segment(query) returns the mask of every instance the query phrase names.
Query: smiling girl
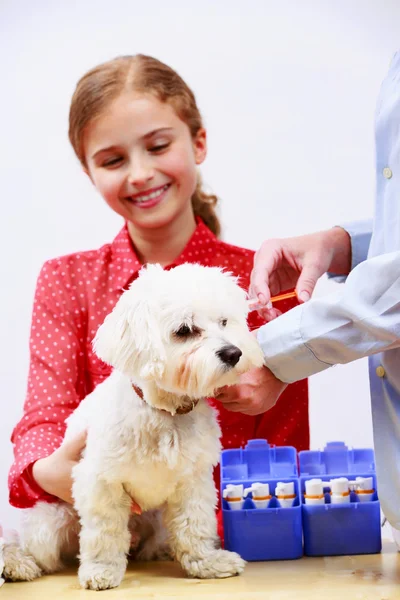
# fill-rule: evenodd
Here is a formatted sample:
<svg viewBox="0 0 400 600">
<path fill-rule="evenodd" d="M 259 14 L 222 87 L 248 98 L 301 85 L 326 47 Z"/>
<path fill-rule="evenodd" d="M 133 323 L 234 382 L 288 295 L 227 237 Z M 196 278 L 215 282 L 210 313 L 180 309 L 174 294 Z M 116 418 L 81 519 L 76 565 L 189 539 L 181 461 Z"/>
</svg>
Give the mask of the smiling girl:
<svg viewBox="0 0 400 600">
<path fill-rule="evenodd" d="M 110 369 L 93 354 L 91 343 L 98 327 L 145 263 L 161 263 L 166 269 L 187 262 L 224 267 L 239 277 L 243 287 L 248 288 L 254 252 L 226 244 L 219 239 L 220 225 L 214 209 L 218 198 L 203 192 L 197 168 L 204 161 L 207 152 L 206 133 L 193 93 L 177 73 L 154 58 L 138 55 L 117 58 L 93 69 L 79 81 L 71 102 L 69 133 L 70 140 L 83 169 L 111 209 L 125 220 L 124 226 L 115 239 L 97 250 L 77 253 L 47 261 L 40 272 L 35 295 L 30 342 L 30 366 L 28 387 L 23 416 L 12 434 L 15 458 L 9 477 L 10 503 L 21 508 L 33 506 L 38 500 L 71 502 L 71 469 L 78 459 L 85 442 L 82 437 L 60 447 L 65 429 L 65 420 L 85 396 L 110 374 Z M 267 438 L 270 443 L 295 446 L 299 451 L 309 447 L 307 383 L 303 381 L 289 386 L 279 402 L 265 417 L 256 397 L 243 398 L 243 414 L 230 412 L 219 404 L 223 447 L 237 447 L 256 437 Z M 256 313 L 251 313 L 249 321 L 252 328 L 261 324 Z M 287 301 L 278 307 L 284 312 L 292 305 Z M 258 382 L 265 376 L 261 370 L 256 374 Z"/>
</svg>

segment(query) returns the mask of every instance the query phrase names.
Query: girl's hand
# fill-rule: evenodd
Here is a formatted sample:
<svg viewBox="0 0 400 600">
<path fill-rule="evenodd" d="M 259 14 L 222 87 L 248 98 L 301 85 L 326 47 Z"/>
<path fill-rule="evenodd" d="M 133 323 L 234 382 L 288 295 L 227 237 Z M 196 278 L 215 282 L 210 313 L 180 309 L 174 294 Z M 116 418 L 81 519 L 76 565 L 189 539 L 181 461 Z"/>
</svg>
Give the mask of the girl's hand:
<svg viewBox="0 0 400 600">
<path fill-rule="evenodd" d="M 33 464 L 32 474 L 36 482 L 44 491 L 61 499 L 68 503 L 73 504 L 72 489 L 72 469 L 79 461 L 86 444 L 87 432 L 85 431 L 62 445 L 49 456 L 38 460 Z M 131 512 L 137 514 L 141 514 L 141 508 L 132 500 Z"/>
<path fill-rule="evenodd" d="M 50 455 L 44 458 L 38 460 L 33 464 L 32 475 L 36 482 L 44 491 L 61 499 L 68 503 L 73 504 L 72 492 L 72 469 L 79 461 L 86 444 L 87 431 L 83 432 L 62 445 Z"/>
<path fill-rule="evenodd" d="M 270 321 L 281 313 L 268 305 L 272 296 L 295 287 L 300 302 L 306 302 L 311 297 L 318 279 L 325 273 L 329 271 L 339 274 L 348 274 L 351 267 L 351 243 L 349 234 L 341 227 L 335 227 L 330 230 L 292 238 L 267 240 L 255 254 L 253 271 L 251 276 L 250 297 L 258 300 L 261 306 L 259 313 L 265 320 Z"/>
</svg>

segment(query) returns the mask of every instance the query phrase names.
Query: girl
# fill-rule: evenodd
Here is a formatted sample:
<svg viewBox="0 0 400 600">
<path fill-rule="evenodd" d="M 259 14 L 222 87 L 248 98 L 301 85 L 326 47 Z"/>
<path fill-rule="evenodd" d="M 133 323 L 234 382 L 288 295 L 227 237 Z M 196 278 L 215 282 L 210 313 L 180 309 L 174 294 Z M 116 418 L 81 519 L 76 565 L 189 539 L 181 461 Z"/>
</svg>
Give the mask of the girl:
<svg viewBox="0 0 400 600">
<path fill-rule="evenodd" d="M 91 343 L 97 329 L 145 262 L 160 263 L 168 269 L 185 262 L 224 267 L 240 277 L 243 287 L 248 287 L 254 251 L 231 246 L 219 240 L 220 225 L 214 209 L 218 198 L 203 192 L 196 168 L 206 157 L 206 134 L 193 93 L 176 72 L 154 58 L 138 55 L 117 58 L 93 69 L 79 81 L 70 106 L 69 138 L 83 169 L 110 207 L 125 220 L 124 226 L 112 243 L 92 251 L 72 254 L 46 262 L 39 275 L 35 296 L 30 343 L 30 367 L 28 388 L 23 417 L 12 432 L 15 460 L 9 475 L 10 503 L 22 509 L 34 505 L 38 500 L 71 502 L 71 469 L 78 459 L 85 442 L 83 437 L 59 449 L 65 429 L 64 422 L 81 400 L 109 375 L 110 369 L 93 354 Z M 307 386 L 305 381 L 289 386 L 280 403 L 265 416 L 253 416 L 230 412 L 219 405 L 223 447 L 238 447 L 255 437 L 267 438 L 270 443 L 295 446 L 299 451 L 309 447 Z M 254 312 L 250 317 L 250 325 L 255 328 L 262 323 Z M 286 311 L 291 305 L 287 302 L 278 307 Z"/>
</svg>

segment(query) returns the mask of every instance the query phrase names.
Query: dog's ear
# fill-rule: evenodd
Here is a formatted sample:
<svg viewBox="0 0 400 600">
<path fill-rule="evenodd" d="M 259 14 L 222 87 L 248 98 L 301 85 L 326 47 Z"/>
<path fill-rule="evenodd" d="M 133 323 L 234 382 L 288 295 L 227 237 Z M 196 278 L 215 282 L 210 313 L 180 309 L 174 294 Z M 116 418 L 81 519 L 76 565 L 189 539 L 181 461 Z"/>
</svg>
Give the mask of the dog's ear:
<svg viewBox="0 0 400 600">
<path fill-rule="evenodd" d="M 131 289 L 122 295 L 112 312 L 108 315 L 103 323 L 99 328 L 93 342 L 94 351 L 100 359 L 128 375 L 134 376 L 145 379 L 151 377 L 161 378 L 164 372 L 165 356 L 165 350 L 158 324 L 149 304 L 140 294 Z"/>
</svg>

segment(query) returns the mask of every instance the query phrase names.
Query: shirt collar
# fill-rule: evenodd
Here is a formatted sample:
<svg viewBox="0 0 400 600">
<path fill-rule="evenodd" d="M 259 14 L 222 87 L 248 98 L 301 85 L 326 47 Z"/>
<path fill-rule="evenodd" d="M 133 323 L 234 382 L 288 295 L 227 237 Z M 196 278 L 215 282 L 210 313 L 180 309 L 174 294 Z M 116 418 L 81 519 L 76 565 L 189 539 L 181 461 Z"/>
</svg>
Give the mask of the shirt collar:
<svg viewBox="0 0 400 600">
<path fill-rule="evenodd" d="M 111 287 L 113 291 L 121 290 L 127 288 L 129 283 L 136 277 L 142 265 L 136 253 L 130 237 L 126 222 L 124 226 L 111 244 L 112 258 L 110 265 Z M 209 230 L 200 217 L 196 217 L 197 226 L 194 232 L 183 251 L 175 261 L 163 268 L 170 269 L 185 262 L 205 264 L 209 263 L 219 243 L 218 238 Z"/>
</svg>

